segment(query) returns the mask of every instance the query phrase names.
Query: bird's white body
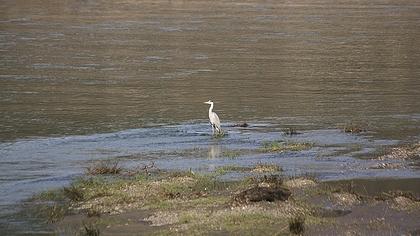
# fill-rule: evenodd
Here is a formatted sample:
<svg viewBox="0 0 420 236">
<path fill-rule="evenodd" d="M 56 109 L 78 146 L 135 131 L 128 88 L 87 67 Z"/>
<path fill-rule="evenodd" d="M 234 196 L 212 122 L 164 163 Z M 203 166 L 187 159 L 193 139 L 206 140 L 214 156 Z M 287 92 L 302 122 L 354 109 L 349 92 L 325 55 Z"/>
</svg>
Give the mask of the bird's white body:
<svg viewBox="0 0 420 236">
<path fill-rule="evenodd" d="M 220 124 L 220 120 L 218 116 L 215 112 L 213 112 L 214 103 L 210 100 L 207 102 L 204 103 L 210 105 L 209 112 L 209 119 L 212 127 L 212 131 L 214 135 L 217 132 L 219 135 L 222 131 Z"/>
</svg>

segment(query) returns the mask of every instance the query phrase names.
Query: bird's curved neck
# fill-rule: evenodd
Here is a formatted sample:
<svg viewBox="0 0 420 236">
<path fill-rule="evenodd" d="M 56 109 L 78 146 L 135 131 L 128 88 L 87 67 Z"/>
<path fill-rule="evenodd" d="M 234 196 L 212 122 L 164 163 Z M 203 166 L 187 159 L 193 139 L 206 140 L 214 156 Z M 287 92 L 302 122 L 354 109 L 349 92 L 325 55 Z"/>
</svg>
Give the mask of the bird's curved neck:
<svg viewBox="0 0 420 236">
<path fill-rule="evenodd" d="M 214 104 L 212 103 L 210 105 L 209 112 L 210 114 L 213 110 L 213 108 Z"/>
</svg>

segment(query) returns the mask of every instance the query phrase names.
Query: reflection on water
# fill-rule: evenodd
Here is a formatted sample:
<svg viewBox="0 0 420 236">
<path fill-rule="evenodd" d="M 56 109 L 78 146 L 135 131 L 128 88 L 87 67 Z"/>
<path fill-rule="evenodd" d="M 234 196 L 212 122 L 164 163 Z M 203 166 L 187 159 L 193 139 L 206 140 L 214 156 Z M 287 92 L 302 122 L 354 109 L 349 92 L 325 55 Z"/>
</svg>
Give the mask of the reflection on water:
<svg viewBox="0 0 420 236">
<path fill-rule="evenodd" d="M 391 0 L 358 1 L 310 0 L 286 1 L 177 1 L 101 1 L 97 0 L 57 2 L 48 0 L 44 1 L 3 0 L 0 9 L 0 140 L 11 140 L 24 137 L 105 132 L 165 123 L 173 123 L 206 119 L 206 108 L 201 104 L 210 98 L 216 101 L 216 107 L 223 120 L 268 121 L 305 128 L 336 127 L 351 121 L 370 123 L 371 127 L 386 137 L 407 137 L 419 134 L 420 94 L 420 25 L 419 2 L 414 0 L 403 1 Z"/>
<path fill-rule="evenodd" d="M 219 145 L 211 145 L 209 149 L 209 151 L 208 155 L 209 159 L 213 159 L 217 158 L 221 156 L 221 146 Z"/>
</svg>

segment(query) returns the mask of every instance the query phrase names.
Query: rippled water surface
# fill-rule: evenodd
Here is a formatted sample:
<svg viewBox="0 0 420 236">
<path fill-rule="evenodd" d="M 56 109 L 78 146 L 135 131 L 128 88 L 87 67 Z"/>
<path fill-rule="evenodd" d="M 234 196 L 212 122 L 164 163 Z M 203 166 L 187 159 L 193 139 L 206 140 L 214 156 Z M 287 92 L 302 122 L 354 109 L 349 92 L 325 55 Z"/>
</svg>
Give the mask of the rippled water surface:
<svg viewBox="0 0 420 236">
<path fill-rule="evenodd" d="M 180 122 L 207 118 L 202 102 L 211 98 L 216 101 L 216 107 L 223 120 L 267 120 L 323 127 L 332 126 L 352 120 L 370 121 L 375 128 L 402 135 L 415 128 L 417 133 L 420 115 L 420 3 L 416 1 L 335 1 L 331 0 L 269 1 L 78 1 L 22 1 L 1 0 L 0 8 L 0 139 L 5 140 L 35 136 L 93 133 L 139 127 L 157 123 Z"/>
<path fill-rule="evenodd" d="M 90 160 L 116 158 L 133 165 L 153 160 L 162 167 L 176 169 L 194 168 L 209 171 L 220 165 L 233 162 L 251 166 L 262 159 L 282 165 L 287 174 L 315 173 L 324 179 L 379 177 L 419 178 L 419 169 L 375 170 L 369 168 L 376 161 L 358 158 L 388 145 L 418 139 L 420 134 L 420 1 L 374 0 L 351 1 L 347 0 L 247 1 L 158 1 L 108 0 L 46 1 L 0 0 L 0 211 L 6 212 L 14 208 L 15 203 L 41 190 L 61 186 L 80 173 Z M 239 159 L 220 158 L 227 149 L 256 150 L 264 141 L 282 138 L 280 130 L 292 126 L 303 132 L 296 139 L 315 143 L 315 147 L 300 154 L 271 155 L 246 152 Z M 207 105 L 202 103 L 209 99 L 216 101 L 216 110 L 229 133 L 228 137 L 218 141 L 211 139 L 207 124 Z M 360 125 L 369 131 L 361 135 L 347 135 L 340 130 L 348 122 Z M 253 125 L 246 129 L 235 128 L 231 124 L 245 121 Z M 0 224 L 11 220 L 1 214 Z"/>
</svg>

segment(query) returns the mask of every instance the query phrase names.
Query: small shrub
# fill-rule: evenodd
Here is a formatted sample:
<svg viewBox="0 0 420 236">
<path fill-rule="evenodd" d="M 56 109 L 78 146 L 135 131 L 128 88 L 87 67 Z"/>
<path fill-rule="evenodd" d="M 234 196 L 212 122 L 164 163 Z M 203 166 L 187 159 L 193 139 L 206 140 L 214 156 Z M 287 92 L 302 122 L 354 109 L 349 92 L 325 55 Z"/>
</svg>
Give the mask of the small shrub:
<svg viewBox="0 0 420 236">
<path fill-rule="evenodd" d="M 58 204 L 52 204 L 54 205 L 44 207 L 41 211 L 40 214 L 45 216 L 47 222 L 50 223 L 54 223 L 60 220 L 64 217 L 67 212 L 66 207 Z"/>
<path fill-rule="evenodd" d="M 263 173 L 268 172 L 277 172 L 282 171 L 282 168 L 279 166 L 275 164 L 261 163 L 259 163 L 253 168 L 251 172 Z"/>
<path fill-rule="evenodd" d="M 283 131 L 285 135 L 289 135 L 290 136 L 299 134 L 295 128 L 287 128 L 283 130 Z"/>
<path fill-rule="evenodd" d="M 84 199 L 84 195 L 82 189 L 78 187 L 73 184 L 68 187 L 64 187 L 63 190 L 65 197 L 66 197 L 72 201 L 76 202 L 83 201 Z"/>
<path fill-rule="evenodd" d="M 228 135 L 228 133 L 222 130 L 223 131 L 218 132 L 214 134 L 213 133 L 213 138 L 218 139 L 220 139 Z"/>
<path fill-rule="evenodd" d="M 293 234 L 301 235 L 304 231 L 304 218 L 300 216 L 292 218 L 289 222 L 289 231 Z"/>
<path fill-rule="evenodd" d="M 86 170 L 87 174 L 92 175 L 97 175 L 114 174 L 118 174 L 121 172 L 121 168 L 117 166 L 120 163 L 116 162 L 100 162 L 93 164 L 93 165 L 86 168 Z"/>
<path fill-rule="evenodd" d="M 343 130 L 344 130 L 345 133 L 357 133 L 366 132 L 367 130 L 359 125 L 354 124 L 352 123 L 348 123 L 350 124 L 346 124 Z"/>
</svg>

